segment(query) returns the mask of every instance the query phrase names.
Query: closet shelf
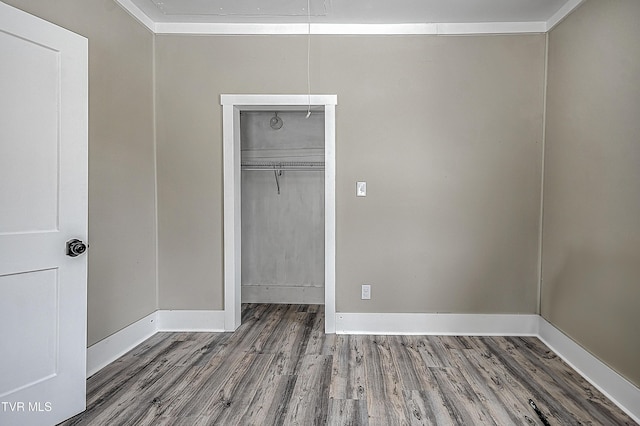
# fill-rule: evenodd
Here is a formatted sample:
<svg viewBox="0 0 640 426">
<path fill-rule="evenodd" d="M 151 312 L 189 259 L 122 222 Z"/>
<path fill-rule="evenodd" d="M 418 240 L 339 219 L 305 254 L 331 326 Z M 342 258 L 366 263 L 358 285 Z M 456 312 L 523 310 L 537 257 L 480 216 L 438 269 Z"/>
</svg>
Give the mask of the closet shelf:
<svg viewBox="0 0 640 426">
<path fill-rule="evenodd" d="M 271 170 L 284 171 L 288 170 L 309 171 L 316 170 L 323 171 L 326 163 L 317 161 L 248 161 L 242 161 L 241 166 L 242 170 Z"/>
</svg>

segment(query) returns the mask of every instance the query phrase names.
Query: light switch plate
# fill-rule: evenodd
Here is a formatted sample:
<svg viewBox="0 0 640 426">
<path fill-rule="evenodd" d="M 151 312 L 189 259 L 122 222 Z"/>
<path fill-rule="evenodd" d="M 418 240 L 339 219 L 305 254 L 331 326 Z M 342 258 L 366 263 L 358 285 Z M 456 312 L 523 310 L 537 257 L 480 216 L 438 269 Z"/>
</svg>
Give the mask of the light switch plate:
<svg viewBox="0 0 640 426">
<path fill-rule="evenodd" d="M 366 197 L 366 185 L 367 185 L 365 181 L 358 181 L 356 184 L 356 196 L 361 197 Z"/>
<path fill-rule="evenodd" d="M 364 300 L 370 300 L 371 298 L 371 285 L 365 284 L 364 283 L 361 287 L 361 299 Z"/>
</svg>

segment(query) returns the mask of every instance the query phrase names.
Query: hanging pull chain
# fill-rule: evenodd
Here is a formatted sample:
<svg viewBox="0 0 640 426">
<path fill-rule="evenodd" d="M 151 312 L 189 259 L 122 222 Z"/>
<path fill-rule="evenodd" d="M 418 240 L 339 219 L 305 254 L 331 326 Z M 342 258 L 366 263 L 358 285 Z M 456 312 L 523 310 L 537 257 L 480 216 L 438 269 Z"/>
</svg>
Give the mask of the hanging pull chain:
<svg viewBox="0 0 640 426">
<path fill-rule="evenodd" d="M 311 33 L 311 21 L 310 4 L 310 0 L 307 0 L 307 61 L 307 81 L 308 109 L 307 113 L 306 118 L 309 118 L 311 114 L 311 94 L 310 71 L 310 55 Z"/>
</svg>

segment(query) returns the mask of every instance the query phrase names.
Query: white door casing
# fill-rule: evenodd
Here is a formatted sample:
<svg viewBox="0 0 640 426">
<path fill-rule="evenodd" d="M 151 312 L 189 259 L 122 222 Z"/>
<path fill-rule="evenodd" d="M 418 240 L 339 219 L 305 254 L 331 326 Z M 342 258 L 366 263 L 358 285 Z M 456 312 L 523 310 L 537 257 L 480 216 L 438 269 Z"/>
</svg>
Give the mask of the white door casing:
<svg viewBox="0 0 640 426">
<path fill-rule="evenodd" d="M 88 74 L 87 39 L 0 2 L 0 337 L 0 425 L 48 425 L 55 424 L 84 410 L 86 401 L 86 308 L 87 254 L 73 257 L 66 256 L 65 242 L 75 238 L 87 242 L 88 186 L 87 182 Z"/>
<path fill-rule="evenodd" d="M 335 333 L 335 232 L 336 228 L 335 215 L 335 186 L 336 178 L 335 145 L 336 141 L 335 122 L 335 110 L 337 103 L 337 95 L 299 95 L 265 94 L 261 95 L 221 94 L 221 103 L 223 110 L 223 152 L 224 186 L 224 294 L 225 331 L 234 331 L 241 323 L 241 196 L 240 153 L 240 111 L 270 111 L 277 110 L 282 111 L 291 110 L 306 111 L 308 107 L 323 110 L 325 115 L 325 204 L 324 209 L 325 225 L 325 333 Z"/>
</svg>

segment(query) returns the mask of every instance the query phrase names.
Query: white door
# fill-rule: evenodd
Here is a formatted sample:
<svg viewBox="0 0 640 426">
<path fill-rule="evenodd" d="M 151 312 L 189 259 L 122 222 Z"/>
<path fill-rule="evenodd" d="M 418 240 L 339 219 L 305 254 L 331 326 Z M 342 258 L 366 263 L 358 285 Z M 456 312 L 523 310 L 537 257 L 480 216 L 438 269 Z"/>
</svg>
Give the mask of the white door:
<svg viewBox="0 0 640 426">
<path fill-rule="evenodd" d="M 86 299 L 87 255 L 71 257 L 66 254 L 65 242 L 74 238 L 87 242 L 87 39 L 0 2 L 0 425 L 53 425 L 84 410 L 86 386 Z"/>
</svg>

